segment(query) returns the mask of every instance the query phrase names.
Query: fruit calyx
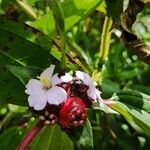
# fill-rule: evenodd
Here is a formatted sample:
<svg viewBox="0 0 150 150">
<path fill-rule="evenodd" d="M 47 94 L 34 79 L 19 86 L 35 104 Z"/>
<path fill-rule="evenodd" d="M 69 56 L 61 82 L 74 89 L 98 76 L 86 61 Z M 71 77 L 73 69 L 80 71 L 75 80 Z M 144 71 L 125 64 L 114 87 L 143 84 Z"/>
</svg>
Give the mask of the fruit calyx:
<svg viewBox="0 0 150 150">
<path fill-rule="evenodd" d="M 59 118 L 58 122 L 61 126 L 63 128 L 73 128 L 83 126 L 84 122 L 85 123 L 87 116 L 86 110 L 86 106 L 83 100 L 76 97 L 72 97 L 68 99 L 60 106 Z"/>
</svg>

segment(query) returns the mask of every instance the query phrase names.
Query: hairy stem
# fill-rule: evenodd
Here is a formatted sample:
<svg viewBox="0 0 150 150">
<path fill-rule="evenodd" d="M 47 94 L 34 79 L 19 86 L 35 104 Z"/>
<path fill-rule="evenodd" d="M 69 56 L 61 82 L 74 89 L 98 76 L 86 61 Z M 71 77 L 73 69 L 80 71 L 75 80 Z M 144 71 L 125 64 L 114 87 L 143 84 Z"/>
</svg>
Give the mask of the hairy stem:
<svg viewBox="0 0 150 150">
<path fill-rule="evenodd" d="M 112 25 L 112 18 L 111 18 L 107 16 L 105 16 L 105 18 L 103 26 L 102 34 L 101 38 L 100 53 L 100 61 L 102 62 L 107 58 L 109 51 L 110 44 L 111 34 L 110 30 Z"/>
<path fill-rule="evenodd" d="M 75 53 L 76 56 L 74 57 L 74 61 L 86 72 L 91 75 L 92 75 L 93 71 L 92 73 L 92 69 L 90 65 L 88 64 L 90 64 L 88 58 L 88 57 L 84 51 L 82 50 L 80 46 L 76 44 L 73 40 L 69 39 L 67 39 L 67 43 L 69 48 L 72 53 Z"/>
<path fill-rule="evenodd" d="M 17 148 L 17 150 L 26 150 L 27 148 L 27 147 L 35 137 L 40 130 L 42 129 L 44 125 L 43 122 L 39 121 L 36 125 L 36 126 L 31 129 L 23 139 Z"/>
<path fill-rule="evenodd" d="M 61 7 L 60 2 L 59 0 L 49 0 L 48 3 L 52 11 L 55 22 L 56 29 L 58 34 L 60 37 L 60 43 L 61 41 L 60 45 L 61 51 L 62 52 L 61 65 L 62 70 L 65 70 L 66 64 L 66 41 L 65 30 L 64 19 L 64 15 Z"/>
</svg>

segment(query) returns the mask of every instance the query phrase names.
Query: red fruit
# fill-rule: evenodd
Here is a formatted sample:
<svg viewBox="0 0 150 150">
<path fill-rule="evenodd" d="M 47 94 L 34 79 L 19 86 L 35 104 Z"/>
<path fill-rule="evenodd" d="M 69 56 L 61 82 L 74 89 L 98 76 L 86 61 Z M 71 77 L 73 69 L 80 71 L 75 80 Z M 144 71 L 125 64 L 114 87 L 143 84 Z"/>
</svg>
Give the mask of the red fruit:
<svg viewBox="0 0 150 150">
<path fill-rule="evenodd" d="M 69 129 L 81 126 L 85 123 L 87 115 L 86 110 L 86 106 L 83 100 L 76 97 L 72 97 L 72 98 L 67 99 L 62 105 L 60 109 L 59 116 L 59 124 L 60 124 L 62 128 L 67 128 Z"/>
</svg>

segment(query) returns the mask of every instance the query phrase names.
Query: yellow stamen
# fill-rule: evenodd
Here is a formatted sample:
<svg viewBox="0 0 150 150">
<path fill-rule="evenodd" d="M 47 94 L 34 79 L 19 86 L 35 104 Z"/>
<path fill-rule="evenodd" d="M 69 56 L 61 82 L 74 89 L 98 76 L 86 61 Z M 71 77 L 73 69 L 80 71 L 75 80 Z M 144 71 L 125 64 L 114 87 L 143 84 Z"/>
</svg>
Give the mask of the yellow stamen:
<svg viewBox="0 0 150 150">
<path fill-rule="evenodd" d="M 50 88 L 51 86 L 51 82 L 50 82 L 48 77 L 47 76 L 43 77 L 42 78 L 38 76 L 37 78 L 41 80 L 40 81 L 44 84 L 42 85 L 46 88 Z"/>
<path fill-rule="evenodd" d="M 102 84 L 102 73 L 97 71 L 98 70 L 94 70 L 93 75 L 92 73 L 92 78 L 94 81 L 100 83 L 98 84 Z"/>
</svg>

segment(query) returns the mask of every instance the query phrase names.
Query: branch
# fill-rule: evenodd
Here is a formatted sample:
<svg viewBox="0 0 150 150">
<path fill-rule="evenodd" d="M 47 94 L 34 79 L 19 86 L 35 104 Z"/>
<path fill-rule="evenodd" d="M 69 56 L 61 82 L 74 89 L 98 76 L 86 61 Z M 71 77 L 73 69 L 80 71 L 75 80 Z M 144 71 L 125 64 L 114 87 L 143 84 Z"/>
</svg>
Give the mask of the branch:
<svg viewBox="0 0 150 150">
<path fill-rule="evenodd" d="M 43 128 L 44 125 L 43 122 L 39 121 L 36 125 L 36 126 L 31 129 L 24 138 L 21 142 L 17 148 L 17 150 L 26 150 L 27 148 L 27 147 L 35 137 L 39 131 Z"/>
<path fill-rule="evenodd" d="M 130 31 L 131 26 L 132 26 L 136 19 L 136 15 L 143 10 L 144 6 L 144 3 L 139 0 L 130 0 L 129 3 L 128 8 L 122 14 L 120 18 L 121 27 L 122 33 L 121 40 L 124 45 L 135 54 L 142 60 L 146 62 L 146 63 L 150 63 L 150 47 L 146 45 L 145 44 L 142 40 Z"/>
</svg>

